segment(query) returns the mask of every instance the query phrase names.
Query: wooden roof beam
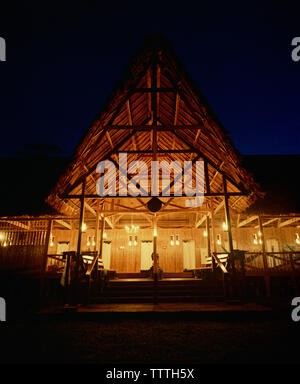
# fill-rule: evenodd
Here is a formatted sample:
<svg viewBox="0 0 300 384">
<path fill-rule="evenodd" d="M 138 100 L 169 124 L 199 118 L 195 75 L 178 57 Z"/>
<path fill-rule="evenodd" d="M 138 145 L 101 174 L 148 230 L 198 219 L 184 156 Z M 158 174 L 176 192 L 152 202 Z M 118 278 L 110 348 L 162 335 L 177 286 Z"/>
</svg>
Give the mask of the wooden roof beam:
<svg viewBox="0 0 300 384">
<path fill-rule="evenodd" d="M 104 217 L 105 220 L 109 226 L 113 229 L 114 229 L 114 225 L 111 220 L 107 217 Z M 103 217 L 103 215 L 100 216 Z"/>
<path fill-rule="evenodd" d="M 300 217 L 295 217 L 297 218 L 292 218 L 283 222 L 279 223 L 278 227 L 281 228 L 288 225 L 292 224 L 300 220 Z"/>
<path fill-rule="evenodd" d="M 175 108 L 174 119 L 174 126 L 178 125 L 177 124 L 179 110 L 180 102 L 180 96 L 178 92 L 177 91 L 176 96 Z M 175 147 L 175 136 L 173 136 L 172 149 L 176 148 Z"/>
<path fill-rule="evenodd" d="M 67 228 L 67 229 L 71 229 L 72 227 L 70 226 L 72 225 L 63 220 L 58 219 L 54 220 L 59 224 Z"/>
<path fill-rule="evenodd" d="M 131 127 L 133 125 L 132 112 L 130 103 L 130 99 L 128 99 L 126 105 L 127 106 L 128 120 Z M 134 136 L 132 136 L 132 143 L 134 150 L 138 150 L 137 149 L 136 141 Z"/>
<path fill-rule="evenodd" d="M 225 203 L 223 199 L 221 203 L 219 203 L 219 204 L 214 210 L 214 215 L 218 213 L 220 209 L 222 209 L 223 208 Z"/>
<path fill-rule="evenodd" d="M 197 228 L 205 221 L 207 216 L 211 216 L 211 212 L 209 212 L 209 213 L 203 216 L 202 217 L 196 224 L 196 228 Z M 214 209 L 214 215 L 223 207 L 225 203 L 224 200 Z"/>
<path fill-rule="evenodd" d="M 199 219 L 195 226 L 195 228 L 198 228 L 200 225 L 201 227 L 201 225 L 206 219 L 208 215 L 203 215 L 200 220 Z"/>
<path fill-rule="evenodd" d="M 68 187 L 62 195 L 58 197 L 64 198 L 64 194 L 67 194 L 73 190 L 79 185 L 82 183 L 82 180 L 86 179 L 91 173 L 95 171 L 99 162 L 100 161 L 104 159 L 110 159 L 114 152 L 123 146 L 127 141 L 131 139 L 131 137 L 136 133 L 135 129 L 133 129 L 130 133 L 109 152 L 96 162 L 96 164 L 88 170 L 85 174 L 78 178 L 76 182 L 72 185 L 68 186 Z"/>
<path fill-rule="evenodd" d="M 250 217 L 240 222 L 239 221 L 238 228 L 239 228 L 248 224 L 252 222 L 253 221 L 258 219 L 258 216 L 256 215 L 252 216 L 250 216 Z"/>
<path fill-rule="evenodd" d="M 266 226 L 272 223 L 273 222 L 278 220 L 278 218 L 273 218 L 267 221 L 262 224 L 264 226 Z M 256 226 L 255 227 L 255 228 L 259 228 L 259 225 L 258 225 Z"/>
<path fill-rule="evenodd" d="M 30 226 L 23 223 L 21 223 L 17 221 L 8 220 L 6 221 L 9 225 L 10 224 L 23 229 L 28 230 L 30 229 Z"/>
<path fill-rule="evenodd" d="M 205 160 L 210 165 L 217 171 L 221 174 L 226 177 L 228 182 L 229 182 L 233 185 L 241 192 L 245 193 L 245 195 L 248 193 L 244 188 L 243 186 L 239 186 L 230 176 L 225 174 L 220 168 L 220 166 L 215 165 L 212 161 L 207 158 L 201 151 L 196 148 L 187 140 L 182 137 L 181 137 L 174 131 L 173 133 L 178 139 L 182 141 L 188 146 Z M 224 162 L 223 160 L 222 164 Z"/>
<path fill-rule="evenodd" d="M 87 208 L 95 217 L 96 215 L 96 210 L 94 210 L 87 202 L 83 203 L 85 204 L 85 208 Z"/>
<path fill-rule="evenodd" d="M 210 182 L 210 188 L 215 181 L 217 176 L 218 176 L 219 172 L 220 171 L 216 171 Z M 220 165 L 219 168 L 221 169 L 224 164 L 224 160 Z"/>
</svg>

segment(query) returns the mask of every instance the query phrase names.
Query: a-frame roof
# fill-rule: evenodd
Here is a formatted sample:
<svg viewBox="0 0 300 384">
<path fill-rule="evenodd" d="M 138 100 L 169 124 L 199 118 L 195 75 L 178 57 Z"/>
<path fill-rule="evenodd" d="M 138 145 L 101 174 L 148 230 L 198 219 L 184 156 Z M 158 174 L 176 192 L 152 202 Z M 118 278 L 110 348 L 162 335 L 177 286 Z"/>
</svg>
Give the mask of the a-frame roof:
<svg viewBox="0 0 300 384">
<path fill-rule="evenodd" d="M 242 167 L 240 157 L 228 134 L 183 66 L 166 41 L 160 36 L 154 35 L 148 38 L 132 59 L 115 88 L 78 146 L 67 170 L 60 178 L 56 186 L 46 201 L 60 212 L 69 215 L 78 214 L 80 201 L 76 198 L 71 199 L 66 196 L 81 195 L 82 181 L 86 179 L 86 194 L 92 197 L 87 200 L 89 207 L 96 208 L 98 202 L 92 196 L 96 194 L 96 181 L 99 176 L 95 171 L 99 160 L 111 159 L 116 165 L 118 152 L 136 152 L 128 154 L 128 162 L 139 159 L 149 163 L 153 158 L 153 126 L 155 126 L 155 148 L 157 160 L 206 160 L 208 176 L 205 191 L 216 195 L 223 191 L 223 175 L 227 178 L 228 192 L 234 193 L 243 192 L 244 196 L 231 196 L 230 206 L 239 213 L 254 202 L 261 193 L 259 187 L 254 181 L 251 174 Z M 220 195 L 210 199 L 210 205 L 215 206 L 223 199 Z"/>
</svg>

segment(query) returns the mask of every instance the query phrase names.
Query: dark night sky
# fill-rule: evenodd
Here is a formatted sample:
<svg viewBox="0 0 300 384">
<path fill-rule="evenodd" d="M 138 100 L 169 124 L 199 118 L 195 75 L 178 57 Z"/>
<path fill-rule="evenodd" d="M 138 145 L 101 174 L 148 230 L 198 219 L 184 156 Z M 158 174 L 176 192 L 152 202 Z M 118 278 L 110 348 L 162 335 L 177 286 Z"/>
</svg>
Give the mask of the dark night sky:
<svg viewBox="0 0 300 384">
<path fill-rule="evenodd" d="M 230 134 L 238 150 L 244 154 L 299 154 L 300 134 L 300 112 L 298 95 L 300 90 L 300 62 L 293 62 L 291 58 L 291 39 L 300 35 L 299 6 L 297 10 L 292 2 L 280 2 L 182 1 L 162 1 L 137 1 L 109 2 L 105 6 L 100 2 L 18 2 L 8 6 L 0 2 L 0 36 L 6 39 L 7 49 L 7 62 L 0 62 L 0 125 L 1 129 L 0 156 L 11 156 L 25 144 L 37 142 L 55 144 L 61 147 L 65 154 L 71 154 L 120 76 L 124 67 L 147 35 L 156 30 L 164 34 L 181 60 L 197 83 L 221 121 Z"/>
</svg>

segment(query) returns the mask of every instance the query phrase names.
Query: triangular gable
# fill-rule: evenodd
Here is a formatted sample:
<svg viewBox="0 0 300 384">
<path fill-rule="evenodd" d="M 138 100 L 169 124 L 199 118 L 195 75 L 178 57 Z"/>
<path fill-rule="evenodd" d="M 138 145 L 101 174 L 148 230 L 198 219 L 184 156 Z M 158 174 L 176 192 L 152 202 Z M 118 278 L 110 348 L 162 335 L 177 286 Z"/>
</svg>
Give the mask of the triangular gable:
<svg viewBox="0 0 300 384">
<path fill-rule="evenodd" d="M 96 193 L 97 165 L 101 160 L 110 159 L 117 165 L 117 156 L 119 152 L 133 151 L 128 157 L 128 161 L 143 159 L 148 165 L 153 157 L 153 125 L 157 127 L 155 135 L 157 159 L 188 161 L 198 159 L 205 160 L 207 175 L 205 191 L 215 195 L 214 205 L 223 200 L 217 194 L 223 191 L 223 176 L 226 176 L 228 192 L 238 194 L 230 199 L 231 207 L 239 212 L 248 207 L 261 193 L 258 186 L 253 180 L 252 176 L 242 167 L 239 155 L 228 135 L 194 82 L 190 77 L 164 38 L 152 35 L 143 45 L 131 61 L 117 85 L 93 123 L 86 133 L 75 153 L 68 169 L 61 177 L 47 201 L 59 211 L 68 214 L 77 214 L 79 207 L 78 199 L 66 199 L 67 197 L 80 195 L 82 180 L 86 180 L 86 194 L 92 196 Z M 96 201 L 91 196 L 89 206 L 96 206 Z M 239 191 L 247 196 L 238 196 Z"/>
</svg>

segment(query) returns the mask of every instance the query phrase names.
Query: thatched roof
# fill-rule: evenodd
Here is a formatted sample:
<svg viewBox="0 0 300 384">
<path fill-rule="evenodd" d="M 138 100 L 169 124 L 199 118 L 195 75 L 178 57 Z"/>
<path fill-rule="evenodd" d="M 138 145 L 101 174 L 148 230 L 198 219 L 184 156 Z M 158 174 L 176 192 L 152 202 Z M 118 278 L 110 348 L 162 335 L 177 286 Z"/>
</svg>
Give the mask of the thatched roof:
<svg viewBox="0 0 300 384">
<path fill-rule="evenodd" d="M 229 179 L 228 192 L 246 191 L 248 196 L 230 198 L 232 206 L 238 212 L 242 211 L 254 202 L 257 197 L 262 196 L 258 185 L 254 181 L 252 175 L 242 167 L 240 156 L 233 144 L 228 133 L 219 121 L 196 84 L 190 77 L 182 64 L 164 38 L 155 35 L 148 38 L 132 59 L 114 89 L 89 128 L 77 148 L 67 170 L 61 177 L 46 201 L 57 210 L 68 215 L 78 215 L 79 205 L 78 199 L 64 199 L 68 194 L 77 195 L 81 193 L 81 182 L 86 177 L 86 193 L 92 195 L 96 193 L 96 180 L 98 176 L 95 171 L 98 162 L 105 159 L 116 159 L 114 152 L 132 150 L 152 152 L 152 144 L 153 104 L 157 105 L 157 127 L 184 126 L 182 130 L 158 130 L 157 145 L 160 150 L 176 150 L 177 154 L 158 154 L 158 160 L 181 160 L 191 160 L 198 154 L 208 162 L 208 171 L 211 182 L 211 192 L 220 193 L 223 189 L 223 174 Z M 151 156 L 139 153 L 128 156 L 128 162 L 139 159 L 149 164 Z M 96 200 L 90 199 L 87 203 L 92 207 L 96 208 Z M 156 93 L 153 101 L 153 89 L 161 88 L 165 90 Z M 155 84 L 154 85 L 153 63 L 155 59 Z M 217 204 L 222 199 L 216 197 L 213 204 Z"/>
</svg>

